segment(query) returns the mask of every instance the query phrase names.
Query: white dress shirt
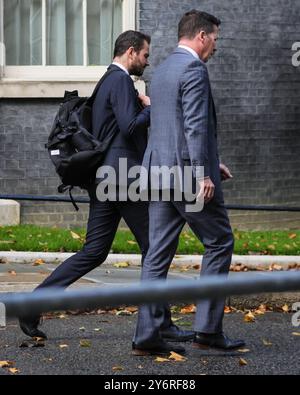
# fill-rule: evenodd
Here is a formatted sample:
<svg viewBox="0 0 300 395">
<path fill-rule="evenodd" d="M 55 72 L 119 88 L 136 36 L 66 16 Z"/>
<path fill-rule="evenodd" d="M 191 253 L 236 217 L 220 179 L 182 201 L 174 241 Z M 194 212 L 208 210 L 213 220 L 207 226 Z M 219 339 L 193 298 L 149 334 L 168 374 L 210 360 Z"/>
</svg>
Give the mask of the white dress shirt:
<svg viewBox="0 0 300 395">
<path fill-rule="evenodd" d="M 129 73 L 127 69 L 121 64 L 117 62 L 113 62 L 112 64 L 118 67 L 124 71 L 129 75 Z"/>
<path fill-rule="evenodd" d="M 178 48 L 181 48 L 186 50 L 192 54 L 198 61 L 200 58 L 196 52 L 197 51 L 195 51 L 191 48 L 185 45 L 178 45 Z"/>
</svg>

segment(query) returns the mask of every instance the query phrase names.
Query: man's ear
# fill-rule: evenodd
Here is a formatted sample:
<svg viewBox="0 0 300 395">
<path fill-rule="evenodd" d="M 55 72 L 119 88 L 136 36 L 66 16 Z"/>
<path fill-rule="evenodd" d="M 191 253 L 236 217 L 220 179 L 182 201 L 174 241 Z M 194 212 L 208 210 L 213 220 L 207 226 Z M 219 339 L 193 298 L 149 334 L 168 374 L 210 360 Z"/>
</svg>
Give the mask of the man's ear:
<svg viewBox="0 0 300 395">
<path fill-rule="evenodd" d="M 203 43 L 205 39 L 206 34 L 205 31 L 200 31 L 197 36 L 196 36 L 198 40 L 199 40 Z"/>
<path fill-rule="evenodd" d="M 127 54 L 130 58 L 131 57 L 132 57 L 135 52 L 134 47 L 130 47 L 129 49 L 128 47 Z"/>
</svg>

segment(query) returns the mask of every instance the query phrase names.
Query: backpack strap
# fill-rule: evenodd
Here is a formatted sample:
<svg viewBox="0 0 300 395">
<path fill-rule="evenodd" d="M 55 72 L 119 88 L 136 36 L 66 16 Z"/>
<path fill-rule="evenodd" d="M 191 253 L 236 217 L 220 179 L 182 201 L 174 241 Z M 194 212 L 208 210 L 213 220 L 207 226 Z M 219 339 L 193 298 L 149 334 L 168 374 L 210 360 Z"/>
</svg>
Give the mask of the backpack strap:
<svg viewBox="0 0 300 395">
<path fill-rule="evenodd" d="M 67 191 L 69 192 L 69 195 L 72 203 L 76 211 L 79 211 L 79 208 L 74 199 L 72 193 L 73 186 L 61 184 L 58 188 L 58 192 L 61 193 L 63 193 Z"/>
</svg>

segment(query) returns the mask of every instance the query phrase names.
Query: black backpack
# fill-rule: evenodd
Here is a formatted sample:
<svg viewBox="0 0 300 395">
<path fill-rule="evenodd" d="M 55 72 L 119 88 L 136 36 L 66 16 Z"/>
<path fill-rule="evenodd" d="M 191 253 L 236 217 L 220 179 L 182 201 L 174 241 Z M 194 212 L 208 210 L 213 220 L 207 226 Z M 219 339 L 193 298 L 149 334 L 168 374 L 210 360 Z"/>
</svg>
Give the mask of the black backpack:
<svg viewBox="0 0 300 395">
<path fill-rule="evenodd" d="M 95 181 L 97 169 L 100 165 L 105 153 L 116 134 L 116 129 L 109 130 L 103 141 L 97 140 L 92 133 L 92 110 L 93 104 L 99 89 L 103 82 L 114 70 L 109 70 L 101 79 L 98 83 L 91 97 L 87 98 L 78 97 L 78 91 L 69 92 L 65 91 L 64 99 L 60 106 L 55 118 L 47 144 L 45 146 L 48 150 L 50 158 L 54 165 L 57 173 L 61 179 L 62 183 L 58 188 L 58 192 L 62 193 L 68 190 L 73 204 L 77 211 L 79 210 L 72 197 L 71 190 L 76 186 L 86 189 Z"/>
</svg>

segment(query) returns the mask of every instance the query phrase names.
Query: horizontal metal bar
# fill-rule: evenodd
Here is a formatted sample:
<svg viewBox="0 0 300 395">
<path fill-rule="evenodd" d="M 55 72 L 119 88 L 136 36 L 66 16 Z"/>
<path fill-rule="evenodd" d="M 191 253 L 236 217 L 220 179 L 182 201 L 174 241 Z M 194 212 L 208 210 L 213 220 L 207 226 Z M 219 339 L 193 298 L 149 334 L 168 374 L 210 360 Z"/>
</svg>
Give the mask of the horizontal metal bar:
<svg viewBox="0 0 300 395">
<path fill-rule="evenodd" d="M 54 202 L 66 202 L 71 203 L 71 199 L 69 197 L 65 196 L 41 196 L 35 195 L 37 196 L 31 195 L 0 195 L 0 199 L 4 200 L 8 200 L 29 201 L 33 201 Z M 78 203 L 89 203 L 90 201 L 88 197 L 74 197 L 74 201 Z"/>
<path fill-rule="evenodd" d="M 113 289 L 92 289 L 72 290 L 52 289 L 42 290 L 30 293 L 0 294 L 0 303 L 4 303 L 8 317 L 16 317 L 29 314 L 39 314 L 47 312 L 70 310 L 93 309 L 101 307 L 113 307 L 123 305 L 141 305 L 146 303 L 177 302 L 184 302 L 197 301 L 202 299 L 224 297 L 232 295 L 244 295 L 258 293 L 293 291 L 300 291 L 300 272 L 274 272 L 270 273 L 239 275 L 230 277 L 224 276 L 205 276 L 198 280 L 185 280 L 168 282 L 158 281 L 144 282 L 126 287 Z"/>
<path fill-rule="evenodd" d="M 283 212 L 300 212 L 300 207 L 276 206 L 254 205 L 225 205 L 228 210 L 264 211 Z M 7 195 L 0 195 L 0 199 L 14 200 L 25 201 L 33 201 L 54 202 L 71 202 L 70 198 L 62 196 L 51 196 L 17 195 L 13 195 L 9 194 Z M 90 202 L 89 198 L 85 197 L 74 197 L 74 201 L 78 203 L 82 203 L 86 204 Z"/>
</svg>

